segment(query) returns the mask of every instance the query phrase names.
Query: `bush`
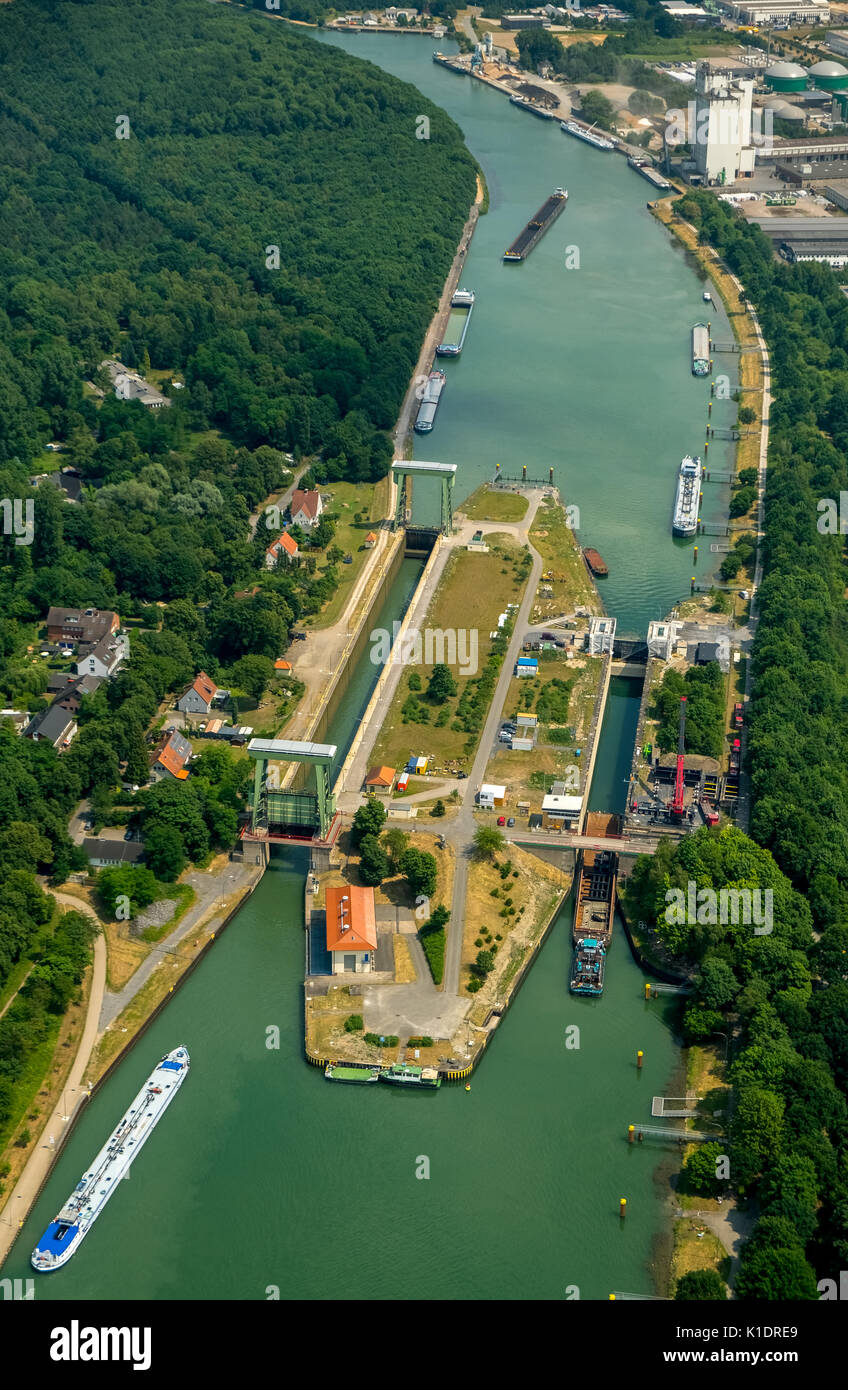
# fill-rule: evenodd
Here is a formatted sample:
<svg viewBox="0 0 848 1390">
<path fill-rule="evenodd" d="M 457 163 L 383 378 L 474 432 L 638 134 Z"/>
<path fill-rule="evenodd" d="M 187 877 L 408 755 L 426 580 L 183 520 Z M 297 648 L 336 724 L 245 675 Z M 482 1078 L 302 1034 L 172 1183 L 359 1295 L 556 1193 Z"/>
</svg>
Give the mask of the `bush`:
<svg viewBox="0 0 848 1390">
<path fill-rule="evenodd" d="M 474 993 L 481 989 L 483 982 L 477 978 L 471 978 L 466 986 L 467 992 Z"/>
<path fill-rule="evenodd" d="M 428 1048 L 433 1046 L 433 1039 L 427 1035 L 419 1037 L 410 1037 L 406 1046 L 410 1047 Z"/>
<path fill-rule="evenodd" d="M 344 1029 L 347 1033 L 358 1031 L 362 1031 L 364 1024 L 362 1016 L 353 1014 L 345 1020 Z"/>
<path fill-rule="evenodd" d="M 379 1047 L 381 1046 L 392 1047 L 397 1046 L 399 1042 L 399 1038 L 394 1035 L 378 1035 L 370 1032 L 365 1034 L 365 1042 L 371 1045 Z"/>
<path fill-rule="evenodd" d="M 420 929 L 418 935 L 435 984 L 440 984 L 443 978 L 446 941 L 445 927 L 450 917 L 450 911 L 440 903 L 432 913 L 429 919 Z"/>
</svg>

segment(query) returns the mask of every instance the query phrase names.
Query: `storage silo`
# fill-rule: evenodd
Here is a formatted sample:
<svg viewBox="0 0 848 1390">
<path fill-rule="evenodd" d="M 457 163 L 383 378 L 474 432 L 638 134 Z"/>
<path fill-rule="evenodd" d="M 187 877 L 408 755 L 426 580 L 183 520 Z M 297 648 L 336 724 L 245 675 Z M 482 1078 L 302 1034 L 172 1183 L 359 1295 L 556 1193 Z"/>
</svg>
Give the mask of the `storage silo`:
<svg viewBox="0 0 848 1390">
<path fill-rule="evenodd" d="M 805 89 L 807 82 L 807 74 L 804 68 L 795 63 L 780 60 L 767 69 L 764 75 L 765 84 L 773 91 L 786 92 L 797 92 Z"/>
<path fill-rule="evenodd" d="M 813 80 L 816 88 L 827 91 L 841 91 L 848 87 L 848 68 L 839 63 L 828 60 L 823 60 L 812 66 L 809 70 L 809 75 Z"/>
</svg>

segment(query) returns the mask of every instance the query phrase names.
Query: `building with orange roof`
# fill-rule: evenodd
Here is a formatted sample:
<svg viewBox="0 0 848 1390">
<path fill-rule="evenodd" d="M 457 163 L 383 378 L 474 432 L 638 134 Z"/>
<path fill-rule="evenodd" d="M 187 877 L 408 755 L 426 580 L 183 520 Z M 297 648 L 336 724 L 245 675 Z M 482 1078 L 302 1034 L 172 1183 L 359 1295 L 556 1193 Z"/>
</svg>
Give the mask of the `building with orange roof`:
<svg viewBox="0 0 848 1390">
<path fill-rule="evenodd" d="M 326 916 L 326 946 L 332 962 L 332 974 L 353 973 L 371 973 L 376 967 L 377 933 L 374 888 L 349 885 L 338 887 L 328 886 L 325 893 Z"/>
<path fill-rule="evenodd" d="M 273 569 L 281 558 L 285 558 L 290 563 L 297 559 L 299 555 L 299 548 L 296 542 L 288 532 L 284 532 L 266 549 L 265 564 L 266 568 Z"/>
<path fill-rule="evenodd" d="M 368 789 L 380 793 L 388 793 L 392 791 L 396 775 L 396 769 L 386 766 L 375 766 L 370 769 L 366 777 L 365 784 Z"/>
<path fill-rule="evenodd" d="M 185 780 L 189 777 L 186 765 L 192 754 L 192 746 L 185 737 L 174 730 L 167 739 L 154 759 L 151 768 L 151 778 L 158 781 L 168 776 L 178 780 Z"/>
<path fill-rule="evenodd" d="M 217 691 L 217 685 L 205 672 L 201 671 L 183 693 L 176 703 L 176 708 L 185 713 L 196 714 L 208 714 L 210 710 Z"/>
<path fill-rule="evenodd" d="M 372 530 L 366 537 L 364 543 L 364 547 L 369 549 L 374 547 L 378 538 Z"/>
<path fill-rule="evenodd" d="M 278 658 L 274 663 L 274 668 L 279 671 L 287 673 L 292 671 L 292 664 L 287 660 L 283 658 Z"/>
</svg>

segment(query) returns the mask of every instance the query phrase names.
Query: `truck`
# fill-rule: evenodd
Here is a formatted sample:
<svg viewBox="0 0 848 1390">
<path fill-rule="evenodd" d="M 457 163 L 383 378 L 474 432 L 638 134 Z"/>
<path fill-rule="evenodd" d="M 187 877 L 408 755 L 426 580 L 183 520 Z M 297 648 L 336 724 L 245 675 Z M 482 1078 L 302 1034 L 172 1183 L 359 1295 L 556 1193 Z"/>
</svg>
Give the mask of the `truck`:
<svg viewBox="0 0 848 1390">
<path fill-rule="evenodd" d="M 741 728 L 743 724 L 743 704 L 737 701 L 734 705 L 733 723 L 735 728 Z"/>
</svg>

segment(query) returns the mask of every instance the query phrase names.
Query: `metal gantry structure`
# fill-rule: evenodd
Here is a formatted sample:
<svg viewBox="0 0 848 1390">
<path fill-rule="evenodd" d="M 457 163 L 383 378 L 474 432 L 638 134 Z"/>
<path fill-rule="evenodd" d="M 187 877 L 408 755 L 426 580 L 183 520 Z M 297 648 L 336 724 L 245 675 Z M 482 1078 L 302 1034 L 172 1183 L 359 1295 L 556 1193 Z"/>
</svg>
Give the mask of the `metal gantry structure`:
<svg viewBox="0 0 848 1390">
<path fill-rule="evenodd" d="M 405 526 L 411 509 L 411 481 L 418 477 L 438 477 L 441 485 L 440 510 L 440 532 L 445 535 L 450 535 L 453 528 L 452 498 L 456 472 L 456 465 L 410 460 L 395 460 L 392 465 L 392 476 L 398 484 L 398 491 L 394 522 L 394 530 Z"/>
<path fill-rule="evenodd" d="M 255 763 L 253 791 L 250 812 L 250 831 L 252 835 L 269 834 L 272 826 L 313 827 L 321 840 L 326 839 L 335 811 L 335 803 L 330 784 L 330 774 L 336 758 L 337 746 L 310 742 L 254 738 L 248 743 L 247 751 Z M 269 765 L 280 762 L 307 764 L 315 768 L 315 792 L 279 790 L 273 767 L 269 776 Z"/>
</svg>

